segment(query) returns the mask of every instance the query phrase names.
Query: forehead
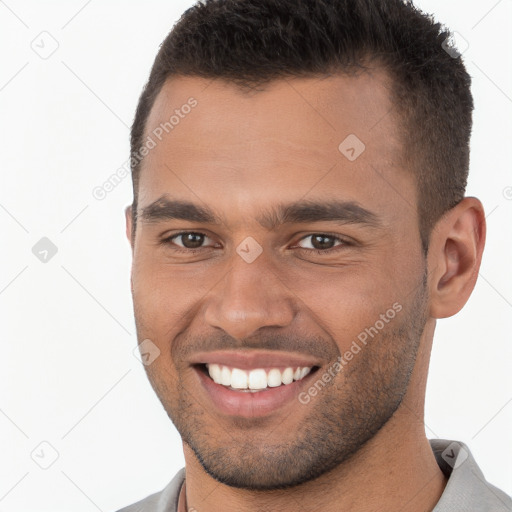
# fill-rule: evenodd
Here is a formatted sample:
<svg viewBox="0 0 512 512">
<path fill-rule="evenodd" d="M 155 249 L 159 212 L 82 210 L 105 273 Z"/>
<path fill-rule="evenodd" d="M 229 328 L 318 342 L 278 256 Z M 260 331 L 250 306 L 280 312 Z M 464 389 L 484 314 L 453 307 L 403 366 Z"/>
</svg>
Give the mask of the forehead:
<svg viewBox="0 0 512 512">
<path fill-rule="evenodd" d="M 283 79 L 267 84 L 260 90 L 247 92 L 224 80 L 193 77 L 176 77 L 168 80 L 157 97 L 147 121 L 145 136 L 154 140 L 155 146 L 144 159 L 139 184 L 139 205 L 144 206 L 167 193 L 193 201 L 218 202 L 228 198 L 232 206 L 244 204 L 247 210 L 251 203 L 295 201 L 301 197 L 317 198 L 323 195 L 351 200 L 384 203 L 402 196 L 414 194 L 412 177 L 401 169 L 402 143 L 398 140 L 397 119 L 390 98 L 390 81 L 384 72 L 376 70 L 354 76 Z"/>
</svg>

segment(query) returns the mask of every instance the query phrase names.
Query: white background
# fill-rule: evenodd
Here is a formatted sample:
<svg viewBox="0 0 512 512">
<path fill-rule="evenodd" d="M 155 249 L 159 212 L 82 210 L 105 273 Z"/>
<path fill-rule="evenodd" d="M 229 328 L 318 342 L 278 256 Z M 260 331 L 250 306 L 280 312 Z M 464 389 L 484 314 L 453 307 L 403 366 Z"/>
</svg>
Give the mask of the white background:
<svg viewBox="0 0 512 512">
<path fill-rule="evenodd" d="M 139 95 L 159 46 L 181 13 L 194 2 L 185 0 L 134 2 L 82 0 L 44 2 L 0 0 L 1 65 L 0 70 L 0 133 L 1 149 L 0 226 L 2 234 L 0 293 L 2 343 L 0 401 L 0 511 L 112 511 L 163 488 L 183 463 L 180 439 L 148 383 L 144 371 L 132 352 L 136 344 L 129 283 L 131 255 L 124 233 L 123 208 L 131 202 L 131 182 L 128 176 L 102 201 L 93 198 L 92 190 L 106 181 L 128 158 L 129 129 Z M 488 215 L 488 239 L 479 281 L 467 306 L 457 316 L 439 322 L 434 343 L 426 406 L 426 436 L 460 440 L 468 444 L 488 480 L 512 495 L 512 378 L 510 374 L 512 317 L 511 173 L 512 111 L 511 40 L 512 0 L 455 1 L 423 0 L 418 4 L 461 35 L 470 45 L 463 55 L 472 79 L 476 107 L 468 194 L 482 199 Z M 43 237 L 48 237 L 59 250 L 47 264 L 36 259 L 31 248 Z M 58 43 L 57 51 L 44 60 L 30 46 L 44 44 L 46 51 Z M 30 456 L 42 463 L 51 463 L 52 451 L 43 441 L 50 443 L 60 456 L 47 470 L 41 469 Z"/>
</svg>

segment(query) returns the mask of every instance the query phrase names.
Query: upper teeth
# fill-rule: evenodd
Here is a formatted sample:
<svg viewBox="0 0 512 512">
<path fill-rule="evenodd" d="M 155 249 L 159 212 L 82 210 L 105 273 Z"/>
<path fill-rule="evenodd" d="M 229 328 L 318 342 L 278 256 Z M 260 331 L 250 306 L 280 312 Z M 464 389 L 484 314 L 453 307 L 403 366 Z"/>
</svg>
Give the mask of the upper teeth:
<svg viewBox="0 0 512 512">
<path fill-rule="evenodd" d="M 235 389 L 243 389 L 260 390 L 269 387 L 277 387 L 283 384 L 286 385 L 291 383 L 295 380 L 299 380 L 303 378 L 311 371 L 312 367 L 287 367 L 282 371 L 276 368 L 267 371 L 263 369 L 243 370 L 236 368 L 231 368 L 217 364 L 206 364 L 210 376 L 216 384 L 221 384 L 225 386 L 230 386 Z"/>
</svg>

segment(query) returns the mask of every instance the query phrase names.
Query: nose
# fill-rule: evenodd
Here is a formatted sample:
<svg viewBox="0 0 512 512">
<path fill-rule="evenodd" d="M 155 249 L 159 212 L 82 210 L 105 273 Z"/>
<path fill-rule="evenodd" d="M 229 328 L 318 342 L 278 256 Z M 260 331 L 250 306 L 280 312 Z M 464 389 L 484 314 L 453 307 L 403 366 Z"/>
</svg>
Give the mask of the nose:
<svg viewBox="0 0 512 512">
<path fill-rule="evenodd" d="M 283 283 L 277 274 L 277 270 L 271 266 L 263 254 L 251 263 L 247 263 L 235 252 L 231 266 L 224 278 L 212 290 L 208 296 L 205 314 L 205 320 L 210 326 L 222 329 L 232 337 L 241 340 L 254 334 L 259 329 L 263 327 L 285 327 L 291 324 L 296 313 L 294 306 L 294 295 Z"/>
</svg>

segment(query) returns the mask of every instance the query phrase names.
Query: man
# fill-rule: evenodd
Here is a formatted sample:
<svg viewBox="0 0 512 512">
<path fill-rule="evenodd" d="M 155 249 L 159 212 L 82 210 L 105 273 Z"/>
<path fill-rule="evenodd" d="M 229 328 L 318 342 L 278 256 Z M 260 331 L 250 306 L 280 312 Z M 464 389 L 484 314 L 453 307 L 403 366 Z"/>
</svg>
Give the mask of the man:
<svg viewBox="0 0 512 512">
<path fill-rule="evenodd" d="M 425 387 L 436 320 L 456 314 L 466 303 L 475 285 L 485 241 L 485 216 L 480 200 L 465 196 L 473 104 L 468 73 L 441 26 L 409 4 L 394 0 L 211 0 L 188 9 L 163 43 L 139 102 L 131 137 L 134 202 L 126 211 L 126 230 L 133 249 L 132 289 L 138 338 L 150 382 L 182 438 L 186 465 L 164 490 L 122 511 L 427 511 L 512 510 L 511 499 L 485 480 L 466 445 L 450 440 L 427 440 L 423 422 Z"/>
</svg>

